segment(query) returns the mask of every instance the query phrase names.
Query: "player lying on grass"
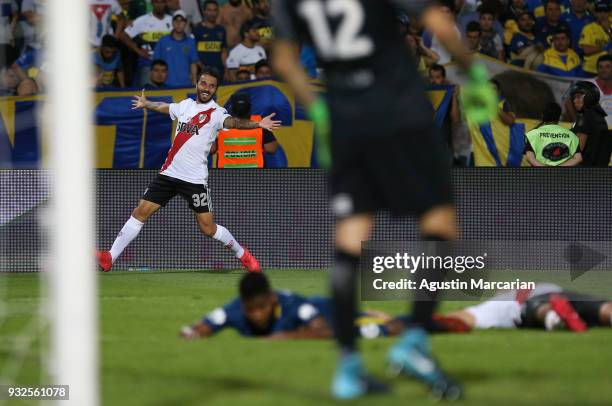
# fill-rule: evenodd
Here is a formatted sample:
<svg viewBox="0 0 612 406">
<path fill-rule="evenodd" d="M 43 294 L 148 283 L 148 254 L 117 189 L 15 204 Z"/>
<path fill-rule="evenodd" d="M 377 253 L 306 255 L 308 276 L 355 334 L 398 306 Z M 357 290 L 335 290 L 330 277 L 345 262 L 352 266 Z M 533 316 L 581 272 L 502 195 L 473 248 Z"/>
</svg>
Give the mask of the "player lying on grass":
<svg viewBox="0 0 612 406">
<path fill-rule="evenodd" d="M 239 286 L 240 296 L 222 307 L 212 311 L 199 322 L 191 326 L 184 327 L 179 334 L 186 339 L 207 338 L 227 327 L 235 328 L 242 336 L 257 337 L 267 337 L 275 339 L 320 339 L 333 337 L 331 300 L 323 297 L 305 297 L 286 291 L 272 289 L 266 276 L 260 273 L 254 273 L 243 276 Z M 398 335 L 403 329 L 402 323 L 393 323 L 388 315 L 378 312 L 361 312 L 355 322 L 355 334 L 367 338 L 389 335 Z"/>
<path fill-rule="evenodd" d="M 141 95 L 134 96 L 133 109 L 145 109 L 169 115 L 171 119 L 177 121 L 175 137 L 166 159 L 159 173 L 148 186 L 138 205 L 117 236 L 110 251 L 97 251 L 98 264 L 103 271 L 107 272 L 131 241 L 136 238 L 146 221 L 156 212 L 177 195 L 181 196 L 195 213 L 195 219 L 202 233 L 220 242 L 230 249 L 248 271 L 253 272 L 261 271 L 259 263 L 249 251 L 238 243 L 228 229 L 214 222 L 210 192 L 207 181 L 208 176 L 207 159 L 220 129 L 245 129 L 262 128 L 272 131 L 280 126 L 280 121 L 273 120 L 274 113 L 257 122 L 230 116 L 225 109 L 217 104 L 214 99 L 220 79 L 220 74 L 215 68 L 205 67 L 200 74 L 196 86 L 197 100 L 188 98 L 178 103 L 155 102 L 147 99 L 143 90 Z"/>
<path fill-rule="evenodd" d="M 543 328 L 547 330 L 566 329 L 577 332 L 586 331 L 589 326 L 612 326 L 612 301 L 593 297 L 588 295 L 569 291 L 564 291 L 560 286 L 549 283 L 539 283 L 533 291 L 526 290 L 510 291 L 500 294 L 485 302 L 446 314 L 443 320 L 452 324 L 459 331 L 468 331 L 472 329 L 506 328 Z M 461 323 L 451 323 L 457 320 Z"/>
</svg>

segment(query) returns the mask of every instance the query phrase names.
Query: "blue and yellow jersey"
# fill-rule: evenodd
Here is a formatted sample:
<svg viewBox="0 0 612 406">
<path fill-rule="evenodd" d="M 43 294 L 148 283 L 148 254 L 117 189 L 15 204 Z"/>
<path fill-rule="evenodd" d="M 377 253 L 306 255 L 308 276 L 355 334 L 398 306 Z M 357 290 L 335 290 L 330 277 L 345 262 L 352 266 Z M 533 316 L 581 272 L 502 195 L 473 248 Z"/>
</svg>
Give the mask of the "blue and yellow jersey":
<svg viewBox="0 0 612 406">
<path fill-rule="evenodd" d="M 531 33 L 527 33 L 520 31 L 516 31 L 512 36 L 509 46 L 510 56 L 511 60 L 517 58 L 521 50 L 526 47 L 533 45 L 535 42 L 535 36 Z"/>
<path fill-rule="evenodd" d="M 265 336 L 280 332 L 293 331 L 302 326 L 306 325 L 314 319 L 321 316 L 316 307 L 304 297 L 287 291 L 275 291 L 278 297 L 278 301 L 270 322 L 269 328 L 265 331 L 257 331 L 248 321 L 245 315 L 240 298 L 236 298 L 221 308 L 214 309 L 203 319 L 203 323 L 208 325 L 214 332 L 218 332 L 224 328 L 229 327 L 236 329 L 242 336 Z"/>
<path fill-rule="evenodd" d="M 547 47 L 552 45 L 552 39 L 554 32 L 560 29 L 569 32 L 570 28 L 561 18 L 556 26 L 551 25 L 547 22 L 545 17 L 540 17 L 536 19 L 536 23 L 534 28 L 534 32 L 536 36 L 537 41 L 543 45 Z"/>
<path fill-rule="evenodd" d="M 571 49 L 569 49 L 565 52 L 558 52 L 553 48 L 549 48 L 544 53 L 544 59 L 542 64 L 538 66 L 537 71 L 557 76 L 570 77 L 579 77 L 583 76 L 580 57 Z"/>
<path fill-rule="evenodd" d="M 220 25 L 210 28 L 204 26 L 200 23 L 193 31 L 193 35 L 196 41 L 198 56 L 201 63 L 206 66 L 215 66 L 222 74 L 224 70 L 224 67 L 221 55 L 223 49 L 227 49 L 226 31 L 224 27 Z"/>
<path fill-rule="evenodd" d="M 15 61 L 16 65 L 20 67 L 26 74 L 30 78 L 35 80 L 38 76 L 40 67 L 39 50 L 35 48 L 25 52 Z"/>
<path fill-rule="evenodd" d="M 579 40 L 583 29 L 586 25 L 596 20 L 588 11 L 583 17 L 579 17 L 570 10 L 568 10 L 561 15 L 561 19 L 568 25 L 570 29 L 570 33 L 571 47 L 580 54 Z"/>
<path fill-rule="evenodd" d="M 268 329 L 264 331 L 256 331 L 249 323 L 245 316 L 240 299 L 237 298 L 221 308 L 215 309 L 203 318 L 203 323 L 208 325 L 215 333 L 226 327 L 235 328 L 242 336 L 267 336 L 275 333 L 293 331 L 319 317 L 325 319 L 329 326 L 333 326 L 333 315 L 331 299 L 327 297 L 314 296 L 310 297 L 304 297 L 288 291 L 276 291 L 278 302 Z M 373 338 L 389 334 L 384 325 L 384 318 L 367 312 L 359 312 L 355 321 L 356 334 L 366 338 Z"/>
<path fill-rule="evenodd" d="M 610 48 L 611 37 L 597 22 L 593 22 L 584 26 L 584 27 L 580 36 L 579 44 L 580 46 L 587 45 L 596 46 L 605 48 L 601 52 L 584 57 L 584 71 L 593 74 L 597 74 L 597 59 L 601 56 L 607 53 L 606 47 Z"/>
<path fill-rule="evenodd" d="M 536 18 L 545 16 L 545 5 L 544 7 L 545 2 L 541 0 L 527 0 L 526 3 L 527 8 Z M 562 11 L 570 9 L 570 0 L 561 0 L 561 9 Z"/>
<path fill-rule="evenodd" d="M 111 60 L 104 60 L 100 54 L 100 52 L 96 50 L 97 51 L 93 51 L 93 60 L 96 67 L 100 70 L 101 78 L 101 82 L 100 87 L 113 87 L 115 80 L 116 76 L 116 72 L 122 69 L 122 65 L 120 55 L 117 51 Z"/>
</svg>

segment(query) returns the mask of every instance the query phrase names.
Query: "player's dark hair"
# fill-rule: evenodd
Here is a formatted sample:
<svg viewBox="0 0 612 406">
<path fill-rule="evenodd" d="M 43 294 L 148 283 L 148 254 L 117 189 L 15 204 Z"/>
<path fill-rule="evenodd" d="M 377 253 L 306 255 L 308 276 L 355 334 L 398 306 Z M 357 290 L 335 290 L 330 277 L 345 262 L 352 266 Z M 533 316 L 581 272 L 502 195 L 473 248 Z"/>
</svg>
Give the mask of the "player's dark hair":
<svg viewBox="0 0 612 406">
<path fill-rule="evenodd" d="M 168 68 L 168 64 L 163 60 L 161 59 L 157 59 L 153 61 L 151 67 L 152 68 L 159 65 L 159 66 L 163 66 L 167 68 Z"/>
<path fill-rule="evenodd" d="M 449 8 L 452 14 L 456 14 L 456 8 L 455 1 L 453 0 L 438 0 L 439 7 L 440 6 Z"/>
<path fill-rule="evenodd" d="M 482 30 L 481 29 L 480 23 L 476 21 L 471 21 L 473 22 L 468 23 L 466 27 L 466 33 L 471 32 L 479 32 L 479 34 Z"/>
<path fill-rule="evenodd" d="M 608 54 L 606 54 L 601 56 L 597 59 L 597 63 L 596 66 L 599 66 L 600 63 L 605 62 L 612 62 L 612 55 Z"/>
<path fill-rule="evenodd" d="M 256 73 L 261 67 L 266 67 L 264 66 L 270 67 L 269 63 L 268 63 L 267 59 L 262 59 L 256 63 L 254 68 Z"/>
<path fill-rule="evenodd" d="M 433 64 L 429 69 L 430 73 L 432 71 L 437 71 L 441 72 L 443 77 L 446 78 L 446 71 L 444 67 L 444 66 L 437 64 Z"/>
<path fill-rule="evenodd" d="M 210 66 L 204 66 L 200 72 L 198 76 L 198 82 L 202 76 L 203 75 L 207 75 L 215 77 L 217 81 L 217 85 L 220 85 L 222 80 L 218 69 L 214 67 Z"/>
<path fill-rule="evenodd" d="M 566 35 L 569 39 L 570 35 L 570 31 L 565 28 L 561 26 L 560 26 L 553 30 L 553 35 L 562 34 Z"/>
<path fill-rule="evenodd" d="M 240 297 L 242 301 L 247 301 L 252 299 L 258 296 L 267 294 L 271 292 L 271 287 L 269 282 L 266 276 L 262 273 L 258 272 L 247 273 L 240 281 L 239 288 Z"/>
<path fill-rule="evenodd" d="M 561 107 L 558 103 L 554 102 L 548 102 L 544 108 L 542 115 L 542 121 L 549 123 L 553 122 L 556 123 L 559 121 L 562 111 Z"/>
<path fill-rule="evenodd" d="M 479 16 L 481 16 L 487 14 L 491 15 L 493 18 L 494 20 L 496 16 L 496 11 L 489 7 L 482 7 L 480 8 L 479 9 Z"/>
<path fill-rule="evenodd" d="M 112 48 L 116 48 L 118 47 L 118 43 L 115 37 L 111 35 L 107 34 L 102 37 L 101 42 L 101 46 L 106 47 Z"/>
</svg>

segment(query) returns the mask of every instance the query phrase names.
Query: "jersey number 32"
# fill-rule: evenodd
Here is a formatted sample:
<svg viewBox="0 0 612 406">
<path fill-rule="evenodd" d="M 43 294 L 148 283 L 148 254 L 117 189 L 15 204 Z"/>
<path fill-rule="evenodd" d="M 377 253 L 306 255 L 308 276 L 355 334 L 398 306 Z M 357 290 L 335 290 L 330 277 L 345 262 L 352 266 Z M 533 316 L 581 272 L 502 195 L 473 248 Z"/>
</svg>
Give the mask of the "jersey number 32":
<svg viewBox="0 0 612 406">
<path fill-rule="evenodd" d="M 371 38 L 360 33 L 363 27 L 365 15 L 361 2 L 354 0 L 331 0 L 324 2 L 320 0 L 303 0 L 298 7 L 298 12 L 307 22 L 314 42 L 320 57 L 325 60 L 346 60 L 362 58 L 371 55 L 374 50 L 374 44 Z M 341 18 L 336 32 L 332 33 L 328 18 L 337 18 Z"/>
</svg>

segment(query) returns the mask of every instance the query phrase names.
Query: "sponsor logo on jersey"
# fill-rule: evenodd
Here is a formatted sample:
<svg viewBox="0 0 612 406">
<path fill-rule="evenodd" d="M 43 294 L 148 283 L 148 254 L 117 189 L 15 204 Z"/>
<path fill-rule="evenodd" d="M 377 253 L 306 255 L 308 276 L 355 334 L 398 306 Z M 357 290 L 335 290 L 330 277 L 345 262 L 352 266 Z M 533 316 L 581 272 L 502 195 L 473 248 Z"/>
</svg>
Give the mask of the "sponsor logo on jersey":
<svg viewBox="0 0 612 406">
<path fill-rule="evenodd" d="M 177 125 L 177 129 L 179 132 L 186 133 L 190 135 L 198 135 L 198 126 L 191 123 L 189 123 L 179 122 Z"/>
</svg>

